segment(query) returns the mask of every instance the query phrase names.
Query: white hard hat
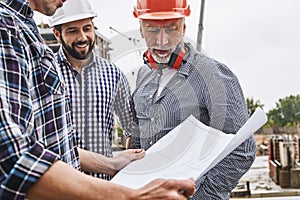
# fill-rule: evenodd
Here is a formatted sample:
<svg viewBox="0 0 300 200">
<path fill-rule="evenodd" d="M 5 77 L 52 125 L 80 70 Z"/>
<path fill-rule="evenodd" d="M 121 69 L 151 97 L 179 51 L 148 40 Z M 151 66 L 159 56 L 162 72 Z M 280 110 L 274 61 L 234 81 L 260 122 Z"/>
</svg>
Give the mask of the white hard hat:
<svg viewBox="0 0 300 200">
<path fill-rule="evenodd" d="M 50 27 L 55 27 L 53 26 L 59 25 L 70 22 L 83 19 L 96 17 L 97 13 L 93 10 L 88 0 L 67 0 L 63 5 L 62 7 L 58 8 L 53 16 L 49 18 L 49 22 L 48 23 Z"/>
</svg>

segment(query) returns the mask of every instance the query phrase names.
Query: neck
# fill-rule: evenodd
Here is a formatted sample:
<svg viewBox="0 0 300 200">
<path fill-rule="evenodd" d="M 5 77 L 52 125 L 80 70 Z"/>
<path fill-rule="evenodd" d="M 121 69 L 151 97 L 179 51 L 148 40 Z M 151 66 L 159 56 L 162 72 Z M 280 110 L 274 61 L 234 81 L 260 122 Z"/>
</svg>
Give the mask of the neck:
<svg viewBox="0 0 300 200">
<path fill-rule="evenodd" d="M 93 56 L 91 52 L 88 57 L 87 55 L 87 58 L 80 60 L 82 59 L 78 59 L 73 57 L 68 54 L 66 56 L 72 67 L 74 68 L 81 74 L 83 67 L 87 66 L 92 62 L 93 58 Z"/>
</svg>

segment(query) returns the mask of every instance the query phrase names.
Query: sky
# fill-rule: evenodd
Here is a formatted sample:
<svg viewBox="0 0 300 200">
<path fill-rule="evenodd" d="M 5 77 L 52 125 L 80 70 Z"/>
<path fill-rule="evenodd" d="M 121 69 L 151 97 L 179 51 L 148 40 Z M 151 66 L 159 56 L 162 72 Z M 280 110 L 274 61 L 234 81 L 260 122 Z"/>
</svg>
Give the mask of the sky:
<svg viewBox="0 0 300 200">
<path fill-rule="evenodd" d="M 239 80 L 246 98 L 252 98 L 261 102 L 264 106 L 265 111 L 275 108 L 276 104 L 280 98 L 284 98 L 290 95 L 296 95 L 300 94 L 300 50 L 299 46 L 300 42 L 300 19 L 300 0 L 294 0 L 206 0 L 205 4 L 203 25 L 204 27 L 202 38 L 202 49 L 207 55 L 226 65 L 235 73 Z M 133 17 L 132 10 L 137 0 L 111 0 L 107 1 L 99 0 L 89 0 L 98 14 L 94 21 L 100 33 L 111 40 L 113 50 L 112 55 L 112 61 L 127 72 L 134 68 L 138 68 L 142 62 L 142 57 L 136 52 L 141 52 L 144 46 L 143 39 L 139 38 L 139 21 Z M 195 44 L 197 40 L 201 0 L 188 0 L 191 7 L 191 16 L 186 18 L 186 39 Z M 47 21 L 47 17 L 36 14 L 35 17 L 37 23 Z M 136 41 L 130 40 L 129 42 L 128 37 L 132 37 Z M 134 54 L 133 58 L 128 58 Z"/>
</svg>

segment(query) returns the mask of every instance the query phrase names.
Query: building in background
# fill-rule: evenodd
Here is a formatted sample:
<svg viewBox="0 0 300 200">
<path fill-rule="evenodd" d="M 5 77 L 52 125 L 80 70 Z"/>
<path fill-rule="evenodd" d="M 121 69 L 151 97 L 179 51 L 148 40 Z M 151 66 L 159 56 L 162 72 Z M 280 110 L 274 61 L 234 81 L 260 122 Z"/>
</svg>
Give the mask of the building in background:
<svg viewBox="0 0 300 200">
<path fill-rule="evenodd" d="M 269 154 L 269 171 L 271 179 L 277 184 L 284 188 L 300 188 L 300 161 L 299 156 L 300 152 L 300 136 L 296 134 L 294 135 L 275 135 L 271 136 L 268 144 Z"/>
</svg>

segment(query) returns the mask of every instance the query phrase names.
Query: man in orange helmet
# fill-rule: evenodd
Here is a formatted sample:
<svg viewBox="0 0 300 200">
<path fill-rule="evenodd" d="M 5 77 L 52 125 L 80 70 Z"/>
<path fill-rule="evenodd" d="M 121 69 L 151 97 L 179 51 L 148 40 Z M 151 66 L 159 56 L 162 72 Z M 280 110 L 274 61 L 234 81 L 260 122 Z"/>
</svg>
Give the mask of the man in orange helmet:
<svg viewBox="0 0 300 200">
<path fill-rule="evenodd" d="M 190 16 L 190 7 L 185 0 L 137 0 L 137 4 L 134 8 L 134 16 L 140 20 L 140 31 L 146 42 L 148 48 L 143 57 L 145 62 L 138 72 L 136 87 L 132 97 L 136 114 L 137 126 L 139 130 L 131 134 L 131 148 L 148 148 L 191 115 L 207 125 L 227 133 L 235 134 L 248 119 L 248 114 L 243 93 L 237 78 L 225 65 L 199 52 L 190 44 L 183 41 L 186 28 L 185 17 Z M 229 199 L 230 191 L 235 187 L 242 176 L 250 167 L 255 159 L 256 145 L 254 138 L 250 137 L 213 168 L 198 180 L 196 180 L 197 190 L 192 199 Z"/>
</svg>

